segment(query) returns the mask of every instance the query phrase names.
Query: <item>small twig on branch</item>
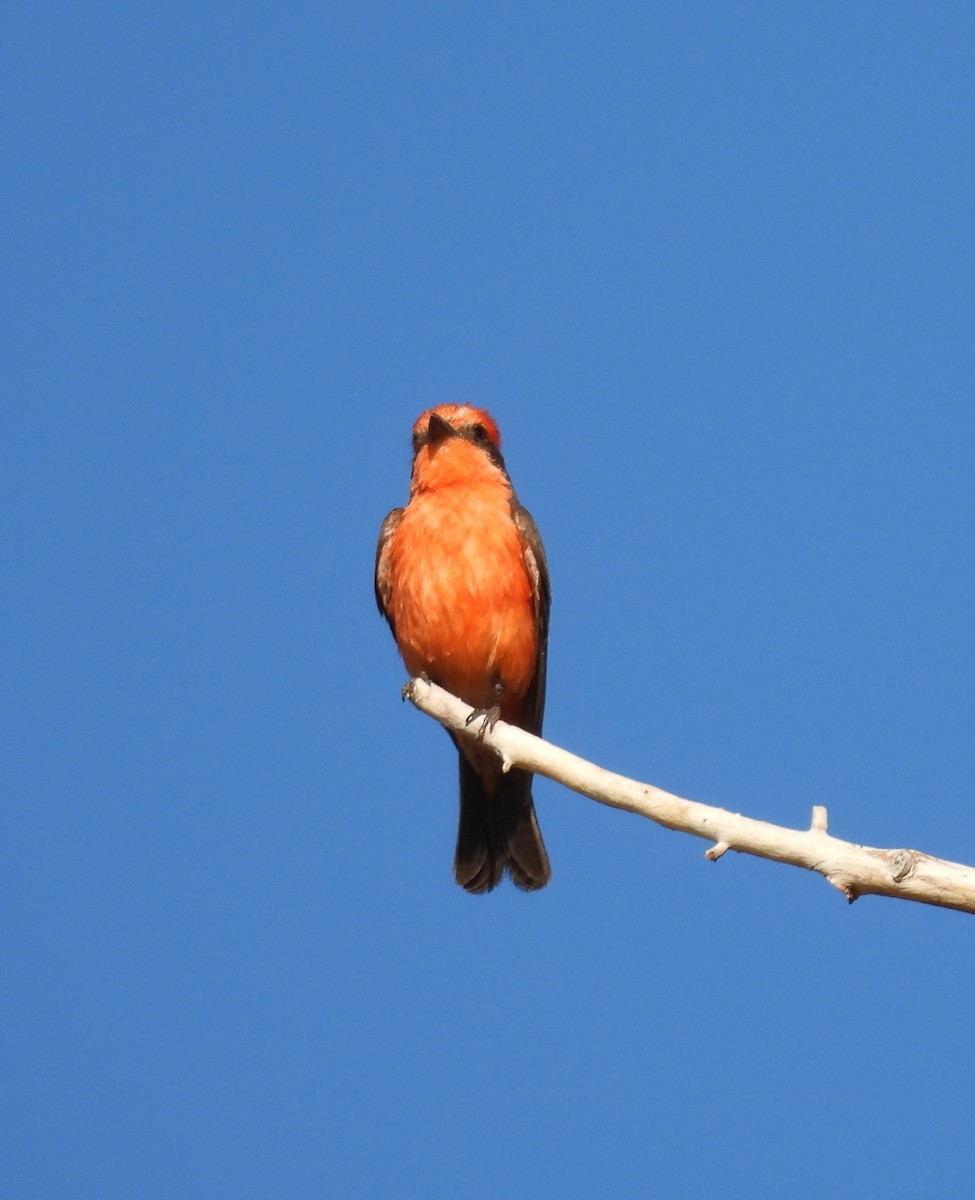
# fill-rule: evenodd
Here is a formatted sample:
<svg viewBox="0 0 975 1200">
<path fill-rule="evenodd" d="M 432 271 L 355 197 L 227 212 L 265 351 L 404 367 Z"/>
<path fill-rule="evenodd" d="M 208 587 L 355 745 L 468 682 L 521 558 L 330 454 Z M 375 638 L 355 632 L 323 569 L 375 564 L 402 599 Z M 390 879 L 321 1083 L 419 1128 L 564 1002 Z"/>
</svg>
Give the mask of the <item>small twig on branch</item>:
<svg viewBox="0 0 975 1200">
<path fill-rule="evenodd" d="M 975 868 L 907 849 L 877 849 L 840 840 L 828 834 L 826 808 L 815 805 L 809 830 L 793 830 L 686 799 L 608 771 L 500 720 L 493 729 L 483 731 L 483 741 L 500 755 L 505 771 L 515 766 L 546 777 L 599 802 L 644 816 L 663 826 L 710 840 L 714 844 L 704 853 L 712 861 L 733 850 L 816 871 L 852 901 L 865 894 L 888 896 L 975 913 Z M 466 722 L 472 709 L 441 688 L 417 677 L 406 685 L 403 696 L 456 734 L 472 736 Z"/>
</svg>

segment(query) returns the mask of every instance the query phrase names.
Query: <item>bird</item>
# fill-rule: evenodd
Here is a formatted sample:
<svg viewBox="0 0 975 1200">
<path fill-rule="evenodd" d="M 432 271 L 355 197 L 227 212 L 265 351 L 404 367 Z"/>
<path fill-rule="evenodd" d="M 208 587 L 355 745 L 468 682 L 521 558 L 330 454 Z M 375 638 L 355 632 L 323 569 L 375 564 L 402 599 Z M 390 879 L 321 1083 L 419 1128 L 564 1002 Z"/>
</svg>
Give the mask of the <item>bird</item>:
<svg viewBox="0 0 975 1200">
<path fill-rule="evenodd" d="M 450 734 L 459 752 L 459 818 L 454 867 L 454 880 L 470 894 L 484 894 L 495 888 L 506 873 L 521 890 L 536 891 L 548 883 L 552 872 L 534 809 L 531 773 L 514 767 L 503 773 L 499 756 L 480 739 L 499 718 L 540 736 L 543 718 L 551 589 L 546 556 L 535 521 L 517 498 L 505 466 L 499 429 L 487 410 L 467 404 L 441 404 L 422 413 L 412 428 L 413 460 L 408 504 L 392 510 L 382 523 L 376 552 L 375 591 L 378 608 L 389 624 L 408 672 L 444 687 L 473 708 L 470 720 L 483 718 L 479 736 Z"/>
</svg>

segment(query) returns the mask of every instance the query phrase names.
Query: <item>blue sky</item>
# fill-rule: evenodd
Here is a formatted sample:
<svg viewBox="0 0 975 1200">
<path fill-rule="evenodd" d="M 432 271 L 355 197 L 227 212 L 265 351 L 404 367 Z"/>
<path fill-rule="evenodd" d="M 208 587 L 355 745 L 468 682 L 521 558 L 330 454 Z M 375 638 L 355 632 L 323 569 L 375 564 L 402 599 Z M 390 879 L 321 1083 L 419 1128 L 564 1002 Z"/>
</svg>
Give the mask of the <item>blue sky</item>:
<svg viewBox="0 0 975 1200">
<path fill-rule="evenodd" d="M 683 795 L 798 828 L 824 803 L 837 836 L 975 862 L 973 563 L 974 12 L 969 4 L 113 4 L 16 6 L 3 53 L 3 456 L 4 800 L 0 822 L 1 1193 L 18 1197 L 771 1196 L 962 1194 L 972 1178 L 974 923 L 961 914 L 868 898 L 850 907 L 817 876 L 733 855 L 709 865 L 700 843 L 538 782 L 535 796 L 554 871 L 546 892 L 469 898 L 451 882 L 457 764 L 445 735 L 398 697 L 404 674 L 371 593 L 379 521 L 407 495 L 411 423 L 430 404 L 462 400 L 487 406 L 501 425 L 509 471 L 545 538 L 554 589 L 546 734 L 575 752 Z"/>
</svg>

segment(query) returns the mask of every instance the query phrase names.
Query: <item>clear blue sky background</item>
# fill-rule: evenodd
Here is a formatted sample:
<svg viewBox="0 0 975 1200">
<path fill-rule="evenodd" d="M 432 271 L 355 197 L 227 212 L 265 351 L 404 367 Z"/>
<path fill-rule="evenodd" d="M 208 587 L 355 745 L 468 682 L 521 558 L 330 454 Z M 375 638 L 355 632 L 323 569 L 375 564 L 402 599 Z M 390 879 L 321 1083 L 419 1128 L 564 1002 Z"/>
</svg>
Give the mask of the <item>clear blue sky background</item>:
<svg viewBox="0 0 975 1200">
<path fill-rule="evenodd" d="M 0 1192 L 4 1197 L 139 1198 L 965 1195 L 975 1170 L 975 919 L 876 898 L 852 906 L 813 874 L 731 855 L 711 866 L 701 843 L 538 782 L 535 794 L 555 873 L 547 892 L 470 898 L 452 884 L 456 762 L 444 733 L 398 698 L 405 675 L 371 593 L 379 521 L 407 496 L 411 422 L 429 404 L 461 399 L 487 405 L 501 425 L 510 472 L 546 538 L 554 591 L 546 733 L 575 752 L 682 794 L 798 828 L 824 802 L 838 836 L 975 862 L 973 211 L 975 207 L 975 11 L 969 3 L 218 3 L 17 5 L 4 19 L 2 227 L 3 804 L 0 825 Z"/>
</svg>

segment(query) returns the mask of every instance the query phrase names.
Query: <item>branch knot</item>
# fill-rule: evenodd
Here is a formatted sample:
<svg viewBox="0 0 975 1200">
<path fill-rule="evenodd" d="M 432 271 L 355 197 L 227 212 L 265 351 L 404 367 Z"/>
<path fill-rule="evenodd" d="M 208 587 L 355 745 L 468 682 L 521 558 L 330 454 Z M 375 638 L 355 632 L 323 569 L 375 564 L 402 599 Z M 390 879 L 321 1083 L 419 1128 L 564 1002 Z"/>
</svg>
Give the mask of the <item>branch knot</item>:
<svg viewBox="0 0 975 1200">
<path fill-rule="evenodd" d="M 888 853 L 887 860 L 888 870 L 894 882 L 900 882 L 913 872 L 915 865 L 915 856 L 910 850 L 900 849 Z"/>
</svg>

